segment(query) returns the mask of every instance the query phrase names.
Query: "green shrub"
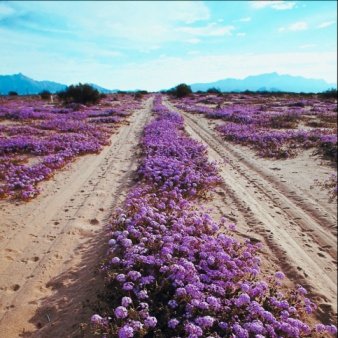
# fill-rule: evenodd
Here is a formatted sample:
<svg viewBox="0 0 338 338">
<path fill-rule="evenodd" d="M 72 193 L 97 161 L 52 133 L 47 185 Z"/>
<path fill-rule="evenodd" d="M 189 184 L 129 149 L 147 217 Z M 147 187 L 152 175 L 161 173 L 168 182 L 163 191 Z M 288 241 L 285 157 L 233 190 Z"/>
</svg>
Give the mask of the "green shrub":
<svg viewBox="0 0 338 338">
<path fill-rule="evenodd" d="M 8 94 L 10 96 L 18 96 L 18 93 L 15 91 L 9 91 Z"/>
<path fill-rule="evenodd" d="M 325 98 L 332 98 L 337 99 L 337 90 L 336 88 L 332 88 L 330 89 L 329 89 L 321 93 L 320 92 L 320 96 L 324 97 Z"/>
<path fill-rule="evenodd" d="M 79 83 L 78 85 L 73 85 L 69 86 L 66 90 L 62 91 L 57 94 L 60 99 L 66 103 L 73 103 L 90 104 L 94 104 L 99 102 L 101 98 L 99 91 L 88 84 L 83 84 Z"/>
<path fill-rule="evenodd" d="M 168 91 L 169 94 L 172 94 L 178 98 L 181 98 L 190 95 L 192 92 L 191 87 L 186 84 L 182 83 L 183 84 L 180 84 L 174 88 Z"/>
<path fill-rule="evenodd" d="M 39 93 L 39 94 L 41 98 L 41 99 L 45 100 L 49 100 L 51 99 L 51 95 L 52 95 L 48 90 L 44 90 Z"/>
<path fill-rule="evenodd" d="M 134 95 L 135 99 L 142 99 L 142 97 L 146 94 L 148 94 L 148 91 L 144 90 L 140 90 L 136 91 Z"/>
<path fill-rule="evenodd" d="M 212 94 L 219 94 L 221 93 L 220 89 L 213 87 L 209 88 L 206 92 Z"/>
</svg>

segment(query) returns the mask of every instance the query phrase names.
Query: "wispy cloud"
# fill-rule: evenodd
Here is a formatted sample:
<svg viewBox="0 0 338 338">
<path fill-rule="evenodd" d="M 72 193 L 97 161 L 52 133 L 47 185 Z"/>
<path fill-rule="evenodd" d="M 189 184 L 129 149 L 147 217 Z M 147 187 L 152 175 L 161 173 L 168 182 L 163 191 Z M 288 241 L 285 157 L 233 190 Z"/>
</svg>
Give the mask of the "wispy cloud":
<svg viewBox="0 0 338 338">
<path fill-rule="evenodd" d="M 300 49 L 308 49 L 316 47 L 318 45 L 314 44 L 310 43 L 311 44 L 304 44 L 299 46 Z"/>
<path fill-rule="evenodd" d="M 9 6 L 5 3 L 0 3 L 0 19 L 7 17 L 14 14 L 15 12 L 15 10 L 11 7 Z"/>
<path fill-rule="evenodd" d="M 289 26 L 285 27 L 281 27 L 277 30 L 280 32 L 287 31 L 301 31 L 309 29 L 307 28 L 309 27 L 307 22 L 303 21 L 299 21 L 289 25 Z"/>
<path fill-rule="evenodd" d="M 253 1 L 251 2 L 251 6 L 256 9 L 269 8 L 271 8 L 277 10 L 288 10 L 294 8 L 294 7 L 296 4 L 296 2 L 290 1 L 279 1 L 275 0 L 277 1 Z"/>
<path fill-rule="evenodd" d="M 231 35 L 233 30 L 235 29 L 235 27 L 231 25 L 221 26 L 214 23 L 212 23 L 205 26 L 199 27 L 180 27 L 176 29 L 179 32 L 185 33 L 196 36 L 218 36 Z"/>
<path fill-rule="evenodd" d="M 197 44 L 201 42 L 201 40 L 197 38 L 190 38 L 192 39 L 188 39 L 185 41 L 191 44 Z"/>
<path fill-rule="evenodd" d="M 316 27 L 320 29 L 326 28 L 335 24 L 336 24 L 336 21 L 334 20 L 330 21 L 323 22 Z"/>
<path fill-rule="evenodd" d="M 22 17 L 20 21 L 20 28 L 26 34 L 28 30 L 35 30 L 41 32 L 50 30 L 50 26 L 57 29 L 51 20 L 61 23 L 67 32 L 80 37 L 85 36 L 89 39 L 120 39 L 121 43 L 138 49 L 142 44 L 157 43 L 164 43 L 168 41 L 185 41 L 187 37 L 176 35 L 175 28 L 180 25 L 189 25 L 210 19 L 210 9 L 202 2 L 131 2 L 127 1 L 107 2 L 67 2 L 63 4 L 51 1 L 51 2 L 10 3 L 10 7 L 2 5 L 2 10 L 7 16 L 14 11 L 14 6 L 19 7 Z"/>
<path fill-rule="evenodd" d="M 225 55 L 200 55 L 191 53 L 185 57 L 175 57 L 169 56 L 157 57 L 153 59 L 136 63 L 127 63 L 120 67 L 116 67 L 112 64 L 104 64 L 84 59 L 79 61 L 68 58 L 64 59 L 60 58 L 55 59 L 52 69 L 49 63 L 32 64 L 28 61 L 17 70 L 41 80 L 46 79 L 45 74 L 49 74 L 49 79 L 68 84 L 75 80 L 71 78 L 75 73 L 76 78 L 88 82 L 97 83 L 103 87 L 125 89 L 140 88 L 150 90 L 157 90 L 171 87 L 181 82 L 191 83 L 212 81 L 230 77 L 235 78 L 242 78 L 251 75 L 273 72 L 284 74 L 298 75 L 311 78 L 322 78 L 329 82 L 336 82 L 337 57 L 335 52 L 304 52 L 294 53 L 256 53 L 252 54 L 240 53 Z M 26 57 L 38 59 L 48 56 L 44 54 L 40 55 L 32 51 Z M 12 56 L 6 56 L 3 61 L 9 64 L 15 64 Z M 231 65 L 231 67 L 224 67 L 224 65 Z M 100 79 L 97 74 L 101 74 Z M 14 59 L 19 58 L 15 55 Z"/>
<path fill-rule="evenodd" d="M 337 19 L 331 13 L 335 12 L 335 3 L 308 2 L 305 8 L 301 2 L 287 1 L 216 2 L 194 1 L 161 2 L 157 1 L 114 1 L 110 2 L 72 1 L 63 2 L 51 1 L 0 1 L 0 46 L 5 46 L 1 52 L 0 74 L 5 74 L 21 72 L 39 80 L 48 79 L 68 84 L 80 81 L 97 83 L 105 87 L 125 89 L 139 88 L 152 89 L 168 88 L 180 82 L 206 82 L 227 77 L 239 77 L 271 71 L 321 78 L 334 81 L 337 69 L 336 34 L 326 34 Z M 280 27 L 281 34 L 273 27 Z M 278 54 L 281 49 L 286 52 Z"/>
<path fill-rule="evenodd" d="M 240 19 L 239 18 L 238 22 L 250 22 L 251 21 L 251 17 L 244 17 Z"/>
<path fill-rule="evenodd" d="M 330 82 L 335 82 L 335 76 L 337 69 L 337 57 L 335 52 L 323 52 L 319 53 L 311 52 L 300 52 L 296 53 L 239 54 L 219 55 L 190 55 L 186 58 L 170 57 L 148 61 L 136 66 L 126 66 L 114 72 L 115 79 L 126 79 L 123 86 L 126 88 L 136 88 L 140 87 L 139 79 L 147 79 L 147 88 L 151 90 L 162 88 L 169 88 L 181 82 L 191 83 L 212 81 L 230 77 L 239 78 L 243 78 L 250 75 L 272 72 L 277 72 L 284 74 L 298 75 L 311 78 L 322 78 Z M 180 69 L 179 73 L 172 72 L 172 69 Z M 231 68 L 223 66 L 227 64 L 231 64 Z M 134 81 L 132 86 L 130 81 Z"/>
<path fill-rule="evenodd" d="M 299 31 L 308 29 L 308 26 L 307 22 L 302 21 L 298 21 L 300 22 L 297 22 L 293 24 L 291 24 L 288 28 L 289 30 L 294 31 Z"/>
</svg>

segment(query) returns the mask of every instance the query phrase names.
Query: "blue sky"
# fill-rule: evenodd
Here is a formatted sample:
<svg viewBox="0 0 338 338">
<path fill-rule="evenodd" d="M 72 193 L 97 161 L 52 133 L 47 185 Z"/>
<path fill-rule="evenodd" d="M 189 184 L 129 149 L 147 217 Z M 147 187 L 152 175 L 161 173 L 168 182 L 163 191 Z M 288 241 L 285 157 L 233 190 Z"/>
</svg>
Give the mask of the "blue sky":
<svg viewBox="0 0 338 338">
<path fill-rule="evenodd" d="M 65 2 L 0 1 L 0 42 L 2 49 L 0 56 L 0 74 L 12 74 L 20 72 L 37 80 L 50 80 L 67 84 L 82 82 L 92 82 L 108 88 L 157 90 L 171 87 L 179 83 L 208 82 L 225 78 L 243 78 L 250 75 L 272 72 L 324 79 L 335 84 L 337 76 L 337 1 L 189 1 L 163 2 L 159 1 Z"/>
</svg>

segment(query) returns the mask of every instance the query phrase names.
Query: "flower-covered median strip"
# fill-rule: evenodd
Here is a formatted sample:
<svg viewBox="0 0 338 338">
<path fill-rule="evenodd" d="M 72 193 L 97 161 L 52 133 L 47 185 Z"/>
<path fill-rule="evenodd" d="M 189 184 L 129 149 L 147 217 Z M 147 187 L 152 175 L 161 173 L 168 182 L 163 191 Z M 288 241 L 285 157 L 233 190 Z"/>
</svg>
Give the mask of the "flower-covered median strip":
<svg viewBox="0 0 338 338">
<path fill-rule="evenodd" d="M 186 136 L 182 117 L 177 113 L 169 111 L 161 104 L 161 99 L 158 95 L 153 106 L 157 116 L 145 129 L 142 141 L 143 159 L 138 170 L 138 183 L 128 196 L 123 209 L 119 209 L 113 217 L 107 260 L 102 268 L 106 277 L 105 310 L 92 316 L 93 329 L 97 334 L 114 337 L 258 337 L 312 337 L 327 333 L 335 334 L 336 328 L 332 325 L 318 324 L 314 329 L 305 323 L 306 317 L 316 307 L 306 296 L 306 290 L 300 286 L 287 292 L 282 292 L 281 283 L 284 275 L 280 272 L 264 280 L 260 276 L 259 246 L 246 241 L 242 243 L 230 234 L 234 224 L 228 224 L 226 220 L 217 223 L 199 207 L 205 197 L 220 181 L 215 164 L 208 162 L 206 147 Z"/>
</svg>

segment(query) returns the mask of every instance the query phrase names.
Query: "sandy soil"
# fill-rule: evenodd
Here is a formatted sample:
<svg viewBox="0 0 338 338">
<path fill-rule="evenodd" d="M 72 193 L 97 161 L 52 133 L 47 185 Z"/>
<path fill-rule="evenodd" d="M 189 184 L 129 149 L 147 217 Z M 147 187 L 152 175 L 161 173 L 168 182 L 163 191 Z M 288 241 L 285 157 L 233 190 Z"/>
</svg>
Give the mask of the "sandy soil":
<svg viewBox="0 0 338 338">
<path fill-rule="evenodd" d="M 100 278 L 96 278 L 100 261 L 107 249 L 107 224 L 112 211 L 123 200 L 132 182 L 132 175 L 137 165 L 137 147 L 141 131 L 150 117 L 151 100 L 147 100 L 143 109 L 134 113 L 129 119 L 129 124 L 122 125 L 116 134 L 112 136 L 110 146 L 105 148 L 99 155 L 90 155 L 82 157 L 66 169 L 56 174 L 52 180 L 42 184 L 43 192 L 35 199 L 27 203 L 11 203 L 3 201 L 0 204 L 0 250 L 1 254 L 0 277 L 0 337 L 72 337 L 83 336 L 78 323 L 87 322 L 93 311 L 88 304 L 95 302 L 97 290 L 100 290 Z"/>
<path fill-rule="evenodd" d="M 291 284 L 300 284 L 307 288 L 313 301 L 318 304 L 317 317 L 324 322 L 336 321 L 337 305 L 337 216 L 336 203 L 329 203 L 328 193 L 313 185 L 314 178 L 324 180 L 334 169 L 322 163 L 321 159 L 311 156 L 312 150 L 302 152 L 297 158 L 286 160 L 270 160 L 258 158 L 249 148 L 232 144 L 221 139 L 213 127 L 213 122 L 200 115 L 180 112 L 184 115 L 187 131 L 190 136 L 207 145 L 209 158 L 219 163 L 220 173 L 224 180 L 222 187 L 216 191 L 218 196 L 213 199 L 212 206 L 216 207 L 218 214 L 224 215 L 237 224 L 239 235 L 264 243 L 266 248 L 263 257 L 263 265 L 269 269 L 274 267 L 283 271 L 287 276 Z M 168 106 L 175 108 L 167 102 Z"/>
<path fill-rule="evenodd" d="M 90 155 L 81 158 L 64 171 L 57 173 L 51 181 L 43 182 L 43 193 L 29 203 L 0 202 L 0 250 L 1 254 L 0 275 L 0 337 L 89 337 L 88 331 L 78 325 L 82 322 L 87 322 L 93 312 L 92 308 L 102 287 L 102 279 L 97 277 L 99 264 L 107 249 L 107 227 L 110 213 L 125 199 L 126 193 L 133 184 L 132 177 L 137 165 L 138 142 L 140 134 L 150 117 L 151 99 L 146 102 L 143 110 L 134 113 L 129 120 L 130 124 L 122 126 L 111 138 L 112 144 L 96 156 Z M 318 317 L 325 323 L 333 321 L 337 311 L 336 274 L 337 253 L 336 230 L 337 214 L 335 204 L 328 202 L 327 193 L 315 186 L 311 189 L 314 178 L 324 179 L 333 169 L 320 163 L 320 159 L 311 156 L 311 151 L 302 152 L 298 158 L 282 161 L 272 161 L 259 158 L 250 149 L 228 143 L 221 139 L 213 129 L 213 122 L 200 115 L 184 114 L 187 132 L 194 138 L 207 145 L 210 159 L 218 162 L 224 182 L 216 191 L 212 200 L 206 206 L 212 206 L 216 217 L 225 216 L 237 224 L 238 236 L 265 243 L 262 253 L 264 273 L 269 274 L 281 269 L 288 277 L 288 284 L 302 284 L 310 291 L 312 299 L 319 305 Z"/>
</svg>

